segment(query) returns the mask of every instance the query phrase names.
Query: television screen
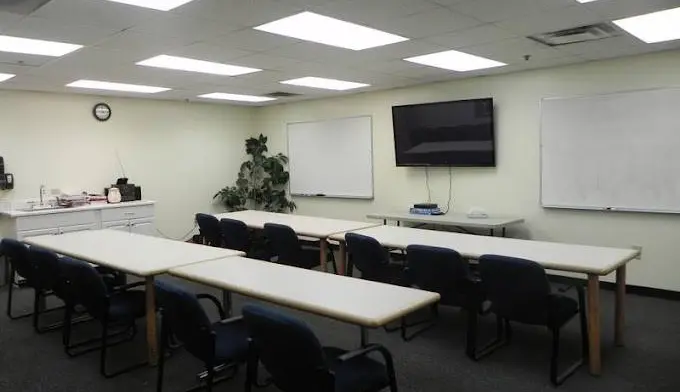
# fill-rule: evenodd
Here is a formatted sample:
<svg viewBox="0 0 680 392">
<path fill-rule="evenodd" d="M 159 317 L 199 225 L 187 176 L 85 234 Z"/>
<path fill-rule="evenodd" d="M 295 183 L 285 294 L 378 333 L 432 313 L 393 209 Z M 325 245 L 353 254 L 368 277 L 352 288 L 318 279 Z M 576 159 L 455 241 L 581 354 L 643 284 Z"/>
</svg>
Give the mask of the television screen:
<svg viewBox="0 0 680 392">
<path fill-rule="evenodd" d="M 495 166 L 494 117 L 493 98 L 480 99 L 399 106 L 392 107 L 396 160 L 397 166 Z"/>
</svg>

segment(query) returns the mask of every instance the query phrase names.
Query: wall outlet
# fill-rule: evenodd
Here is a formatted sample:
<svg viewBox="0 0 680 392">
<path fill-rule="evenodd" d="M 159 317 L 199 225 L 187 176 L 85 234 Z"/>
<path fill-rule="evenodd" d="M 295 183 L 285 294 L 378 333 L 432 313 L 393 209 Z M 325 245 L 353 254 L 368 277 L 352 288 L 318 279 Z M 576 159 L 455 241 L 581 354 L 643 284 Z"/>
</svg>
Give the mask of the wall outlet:
<svg viewBox="0 0 680 392">
<path fill-rule="evenodd" d="M 636 246 L 632 246 L 632 249 L 638 250 L 639 252 L 638 256 L 634 259 L 641 260 L 642 257 L 643 247 L 641 246 L 634 245 Z"/>
</svg>

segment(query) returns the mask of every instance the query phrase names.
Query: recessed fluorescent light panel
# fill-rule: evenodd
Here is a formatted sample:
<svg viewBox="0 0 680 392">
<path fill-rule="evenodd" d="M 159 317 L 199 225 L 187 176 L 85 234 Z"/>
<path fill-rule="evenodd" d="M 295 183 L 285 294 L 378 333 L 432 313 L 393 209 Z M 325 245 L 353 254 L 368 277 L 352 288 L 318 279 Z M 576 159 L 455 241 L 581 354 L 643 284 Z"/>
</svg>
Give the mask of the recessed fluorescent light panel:
<svg viewBox="0 0 680 392">
<path fill-rule="evenodd" d="M 293 79 L 279 82 L 283 84 L 293 85 L 316 88 L 334 90 L 340 91 L 354 89 L 369 86 L 371 85 L 368 84 L 332 79 L 313 77 L 302 77 L 304 78 Z"/>
<path fill-rule="evenodd" d="M 444 69 L 462 72 L 490 68 L 504 66 L 508 64 L 477 56 L 453 50 L 440 52 L 403 59 L 406 61 Z"/>
<path fill-rule="evenodd" d="M 12 78 L 16 76 L 17 75 L 12 74 L 0 73 L 0 82 L 3 82 Z"/>
<path fill-rule="evenodd" d="M 170 90 L 170 88 L 141 85 L 118 83 L 102 81 L 86 80 L 78 80 L 66 85 L 68 87 L 91 89 L 116 91 L 131 92 L 152 94 Z"/>
<path fill-rule="evenodd" d="M 623 19 L 614 21 L 615 24 L 646 43 L 655 43 L 680 39 L 680 7 L 676 8 Z"/>
<path fill-rule="evenodd" d="M 194 0 L 107 0 L 109 1 L 147 8 L 163 11 L 168 11 L 183 5 Z"/>
<path fill-rule="evenodd" d="M 254 28 L 258 30 L 308 41 L 354 50 L 361 50 L 391 44 L 408 40 L 407 38 L 356 24 L 309 12 L 303 12 L 256 27 Z"/>
<path fill-rule="evenodd" d="M 221 100 L 235 101 L 248 102 L 263 102 L 275 100 L 275 98 L 247 95 L 236 94 L 224 93 L 212 93 L 208 94 L 198 95 L 199 98 L 203 98 Z"/>
<path fill-rule="evenodd" d="M 160 55 L 137 63 L 137 65 L 186 71 L 218 75 L 233 76 L 246 74 L 261 71 L 260 69 L 224 64 L 173 56 L 165 55 Z"/>
<path fill-rule="evenodd" d="M 0 35 L 0 51 L 5 52 L 50 56 L 55 57 L 59 57 L 79 49 L 83 47 L 81 45 L 32 39 Z"/>
<path fill-rule="evenodd" d="M 580 3 L 587 3 L 596 1 L 598 0 L 575 0 L 578 1 Z"/>
</svg>

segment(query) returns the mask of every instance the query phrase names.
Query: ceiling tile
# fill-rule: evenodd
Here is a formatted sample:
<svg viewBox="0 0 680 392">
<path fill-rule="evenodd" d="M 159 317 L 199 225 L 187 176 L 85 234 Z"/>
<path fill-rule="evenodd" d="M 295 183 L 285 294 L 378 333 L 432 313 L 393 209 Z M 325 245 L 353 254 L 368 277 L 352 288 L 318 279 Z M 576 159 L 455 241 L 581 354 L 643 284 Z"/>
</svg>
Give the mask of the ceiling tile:
<svg viewBox="0 0 680 392">
<path fill-rule="evenodd" d="M 54 57 L 31 55 L 18 53 L 0 52 L 0 64 L 4 65 L 34 67 L 42 65 L 47 63 L 55 59 Z"/>
<path fill-rule="evenodd" d="M 461 31 L 435 36 L 425 38 L 426 41 L 440 45 L 452 49 L 475 45 L 479 45 L 483 44 L 518 37 L 510 31 L 498 27 L 493 24 L 486 24 L 484 25 Z"/>
<path fill-rule="evenodd" d="M 294 59 L 283 57 L 270 55 L 265 53 L 257 53 L 238 58 L 237 60 L 240 65 L 248 66 L 268 70 L 295 70 L 300 61 Z"/>
<path fill-rule="evenodd" d="M 485 22 L 495 22 L 503 20 L 522 17 L 528 12 L 535 12 L 531 10 L 544 10 L 554 8 L 566 7 L 574 4 L 574 0 L 502 0 L 502 2 L 495 0 L 468 0 L 455 4 L 450 7 L 453 10 L 473 17 Z"/>
<path fill-rule="evenodd" d="M 540 11 L 535 9 L 531 10 L 525 15 L 519 17 L 496 22 L 497 26 L 523 36 L 560 30 L 596 23 L 604 21 L 601 16 L 584 6 L 578 4 L 573 6 L 557 9 Z"/>
<path fill-rule="evenodd" d="M 219 62 L 228 62 L 232 60 L 253 54 L 254 52 L 238 49 L 230 48 L 226 48 L 202 42 L 199 42 L 175 49 L 163 54 L 190 58 L 208 61 Z"/>
<path fill-rule="evenodd" d="M 610 0 L 602 0 L 585 4 L 586 7 L 597 13 L 604 18 L 612 20 L 634 16 L 673 8 L 680 7 L 680 0 L 618 0 L 614 1 Z"/>
<path fill-rule="evenodd" d="M 112 2 L 99 0 L 53 0 L 48 3 L 30 15 L 40 17 L 67 24 L 94 26 L 99 27 L 114 28 L 120 30 L 134 26 L 144 21 L 157 16 L 159 11 Z"/>
<path fill-rule="evenodd" d="M 142 34 L 124 31 L 106 39 L 95 46 L 100 49 L 112 51 L 112 50 L 121 52 L 121 54 L 135 62 L 151 57 L 184 47 L 192 43 L 192 39 L 182 39 L 175 37 Z"/>
<path fill-rule="evenodd" d="M 531 59 L 538 61 L 546 59 L 555 58 L 564 56 L 564 54 L 557 50 L 535 42 L 527 38 L 514 38 L 492 43 L 467 47 L 463 51 L 467 53 L 485 57 L 506 63 L 510 65 L 524 62 L 524 56 L 529 55 Z"/>
<path fill-rule="evenodd" d="M 17 22 L 24 18 L 24 15 L 19 15 L 11 13 L 5 12 L 0 12 L 0 32 L 4 32 L 10 27 Z"/>
<path fill-rule="evenodd" d="M 234 25 L 220 22 L 202 17 L 193 17 L 168 13 L 163 13 L 165 14 L 144 22 L 128 30 L 129 32 L 143 34 L 172 37 L 181 38 L 185 41 L 194 42 L 208 39 L 237 30 L 241 27 Z"/>
<path fill-rule="evenodd" d="M 392 19 L 388 21 L 378 21 L 373 23 L 372 27 L 409 38 L 420 38 L 473 27 L 484 24 L 477 19 L 459 14 L 444 8 L 435 8 L 404 17 Z"/>
<path fill-rule="evenodd" d="M 224 24 L 230 27 L 234 26 L 243 27 L 252 27 L 301 12 L 304 9 L 300 6 L 275 0 L 202 0 L 189 3 L 184 6 L 178 8 L 172 12 L 182 15 L 186 15 L 211 19 Z"/>
<path fill-rule="evenodd" d="M 30 16 L 22 19 L 18 22 L 11 24 L 9 28 L 3 31 L 4 34 L 27 38 L 48 40 L 69 43 L 85 45 L 91 45 L 101 41 L 106 38 L 117 33 L 120 30 L 110 27 L 99 27 L 87 25 L 67 24 L 46 18 Z"/>
<path fill-rule="evenodd" d="M 283 46 L 301 42 L 300 40 L 251 29 L 245 29 L 215 37 L 205 42 L 221 47 L 241 49 L 255 52 L 266 51 Z"/>
<path fill-rule="evenodd" d="M 435 3 L 421 0 L 336 0 L 326 5 L 312 8 L 312 11 L 328 16 L 340 19 L 346 21 L 361 24 L 365 24 L 371 27 L 374 22 L 384 22 L 434 9 L 441 9 L 441 7 Z"/>
</svg>

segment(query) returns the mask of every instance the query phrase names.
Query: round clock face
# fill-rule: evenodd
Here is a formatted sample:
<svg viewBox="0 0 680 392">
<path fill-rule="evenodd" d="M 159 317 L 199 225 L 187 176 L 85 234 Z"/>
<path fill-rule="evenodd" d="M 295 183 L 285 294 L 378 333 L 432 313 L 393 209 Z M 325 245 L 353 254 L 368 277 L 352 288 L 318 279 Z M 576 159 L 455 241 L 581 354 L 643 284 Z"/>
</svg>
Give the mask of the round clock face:
<svg viewBox="0 0 680 392">
<path fill-rule="evenodd" d="M 105 103 L 99 103 L 94 106 L 93 110 L 93 114 L 96 119 L 100 121 L 107 121 L 111 116 L 111 108 Z"/>
</svg>

